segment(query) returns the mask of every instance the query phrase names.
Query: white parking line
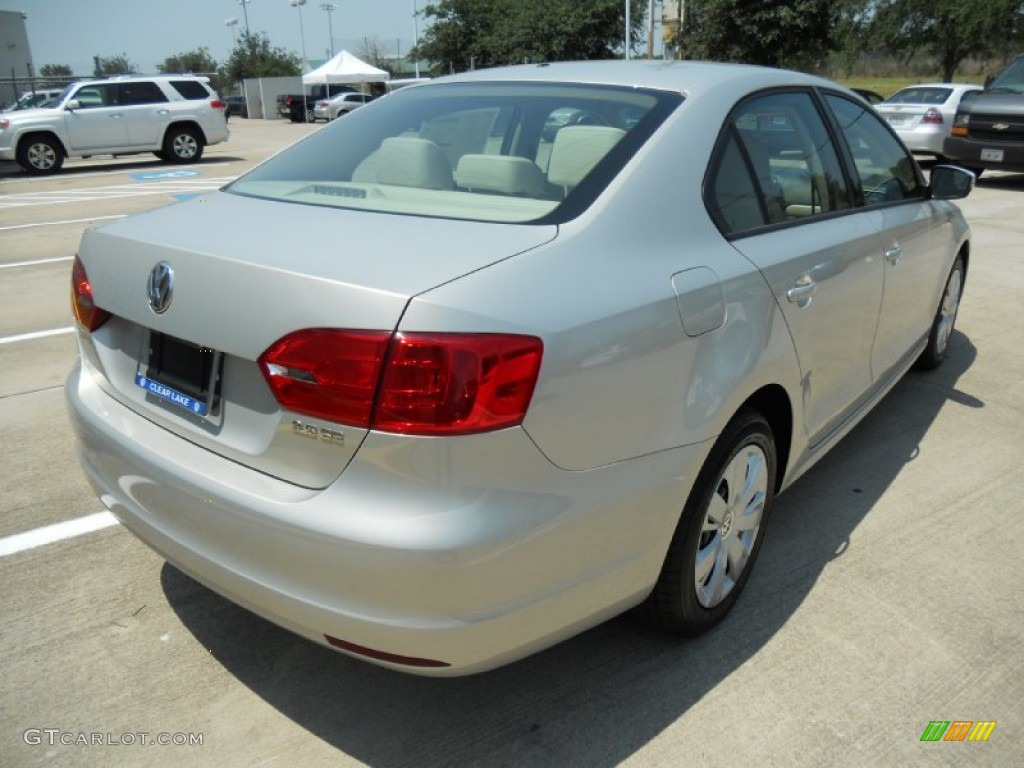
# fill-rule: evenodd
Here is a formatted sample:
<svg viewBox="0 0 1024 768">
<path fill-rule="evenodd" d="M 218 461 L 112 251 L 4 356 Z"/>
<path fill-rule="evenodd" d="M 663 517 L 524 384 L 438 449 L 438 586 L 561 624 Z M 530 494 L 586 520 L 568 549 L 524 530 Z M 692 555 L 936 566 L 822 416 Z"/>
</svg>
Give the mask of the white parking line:
<svg viewBox="0 0 1024 768">
<path fill-rule="evenodd" d="M 95 221 L 124 218 L 128 215 L 126 214 L 99 216 L 80 219 L 43 222 L 4 226 L 0 227 L 0 231 L 6 231 L 19 229 L 39 227 L 55 225 L 61 225 L 83 223 Z"/>
<path fill-rule="evenodd" d="M 60 328 L 28 333 L 5 337 L 0 337 L 0 345 L 43 338 L 70 333 L 74 333 L 74 327 Z"/>
<path fill-rule="evenodd" d="M 59 257 L 55 257 L 35 260 L 30 261 L 16 262 L 4 264 L 0 264 L 0 269 L 26 267 L 69 261 L 73 260 L 74 256 L 63 256 Z"/>
<path fill-rule="evenodd" d="M 0 538 L 0 558 L 38 547 L 79 536 L 119 524 L 119 522 L 108 510 L 78 518 L 46 526 L 25 532 Z"/>
<path fill-rule="evenodd" d="M 145 167 L 133 165 L 129 168 L 118 168 L 102 171 L 75 173 L 66 177 L 76 179 L 103 176 L 123 175 L 148 172 Z M 165 166 L 158 163 L 153 164 L 153 168 L 158 168 L 162 171 L 185 170 L 200 170 L 216 166 L 229 164 L 234 161 L 225 160 L 205 163 L 200 166 Z M 1 180 L 0 184 L 9 184 L 39 182 L 40 178 L 33 176 L 24 176 Z M 66 170 L 70 166 L 65 166 Z"/>
<path fill-rule="evenodd" d="M 236 177 L 226 177 L 177 180 L 172 179 L 132 184 L 123 184 L 75 190 L 56 190 L 8 195 L 0 198 L 0 209 L 19 208 L 42 205 L 52 205 L 73 202 L 85 202 L 151 195 L 169 195 L 193 192 L 211 192 L 217 190 Z"/>
</svg>

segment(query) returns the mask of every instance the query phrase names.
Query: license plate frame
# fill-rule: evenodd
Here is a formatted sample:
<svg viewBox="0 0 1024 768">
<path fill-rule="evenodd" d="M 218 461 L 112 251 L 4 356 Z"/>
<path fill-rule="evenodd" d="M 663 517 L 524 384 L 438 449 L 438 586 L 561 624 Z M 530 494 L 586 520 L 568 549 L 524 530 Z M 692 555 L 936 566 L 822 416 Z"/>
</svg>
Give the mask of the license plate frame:
<svg viewBox="0 0 1024 768">
<path fill-rule="evenodd" d="M 149 331 L 144 359 L 140 361 L 135 377 L 135 384 L 161 403 L 165 403 L 205 420 L 217 415 L 219 410 L 221 373 L 223 364 L 223 355 L 219 351 L 155 331 Z"/>
<path fill-rule="evenodd" d="M 1003 162 L 1004 158 L 1004 150 L 1000 149 L 987 148 L 983 148 L 980 153 L 980 158 L 982 161 L 995 162 Z"/>
</svg>

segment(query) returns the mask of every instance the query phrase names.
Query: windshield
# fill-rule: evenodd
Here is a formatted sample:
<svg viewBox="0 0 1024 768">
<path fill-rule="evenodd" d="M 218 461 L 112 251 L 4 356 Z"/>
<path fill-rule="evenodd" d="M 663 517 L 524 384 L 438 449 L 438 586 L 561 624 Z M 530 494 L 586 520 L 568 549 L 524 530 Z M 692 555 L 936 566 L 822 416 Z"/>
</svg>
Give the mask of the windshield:
<svg viewBox="0 0 1024 768">
<path fill-rule="evenodd" d="M 988 90 L 1007 90 L 1019 93 L 1024 93 L 1024 57 L 1019 57 L 994 79 L 990 85 Z"/>
<path fill-rule="evenodd" d="M 233 193 L 297 203 L 381 212 L 501 222 L 560 222 L 579 214 L 604 188 L 681 99 L 678 94 L 619 87 L 567 84 L 502 82 L 432 84 L 403 89 L 352 112 L 260 166 L 227 187 Z"/>
</svg>

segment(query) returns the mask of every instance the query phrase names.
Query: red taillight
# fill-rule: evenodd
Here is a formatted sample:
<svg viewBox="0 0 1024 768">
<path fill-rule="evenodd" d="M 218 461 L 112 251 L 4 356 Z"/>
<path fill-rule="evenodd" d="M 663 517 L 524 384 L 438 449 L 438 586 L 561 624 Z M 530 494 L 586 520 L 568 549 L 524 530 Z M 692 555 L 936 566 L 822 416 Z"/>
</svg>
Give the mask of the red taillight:
<svg viewBox="0 0 1024 768">
<path fill-rule="evenodd" d="M 925 124 L 943 124 L 943 119 L 941 114 L 935 107 L 930 107 L 922 118 L 921 122 Z"/>
<path fill-rule="evenodd" d="M 396 336 L 381 382 L 381 391 L 373 422 L 374 428 L 383 431 L 422 435 L 466 434 L 503 428 L 521 423 L 531 399 L 541 363 L 542 343 L 536 337 L 492 334 L 437 334 L 409 333 Z"/>
<path fill-rule="evenodd" d="M 258 361 L 278 403 L 289 410 L 353 426 L 414 435 L 459 435 L 494 430 L 521 423 L 532 397 L 542 359 L 542 342 L 537 337 L 497 334 L 408 333 L 393 335 L 388 332 L 311 329 L 292 333 L 272 345 Z"/>
<path fill-rule="evenodd" d="M 227 103 L 219 99 L 215 99 L 210 102 L 211 108 L 216 109 L 227 109 Z"/>
<path fill-rule="evenodd" d="M 91 332 L 97 329 L 111 317 L 110 313 L 96 306 L 93 300 L 93 294 L 92 287 L 84 267 L 77 255 L 73 261 L 72 278 L 72 307 L 77 322 L 84 329 Z"/>
<path fill-rule="evenodd" d="M 260 367 L 278 402 L 287 409 L 336 422 L 368 428 L 381 368 L 391 335 L 387 332 L 322 329 L 309 329 L 290 334 L 274 344 L 259 357 Z"/>
</svg>

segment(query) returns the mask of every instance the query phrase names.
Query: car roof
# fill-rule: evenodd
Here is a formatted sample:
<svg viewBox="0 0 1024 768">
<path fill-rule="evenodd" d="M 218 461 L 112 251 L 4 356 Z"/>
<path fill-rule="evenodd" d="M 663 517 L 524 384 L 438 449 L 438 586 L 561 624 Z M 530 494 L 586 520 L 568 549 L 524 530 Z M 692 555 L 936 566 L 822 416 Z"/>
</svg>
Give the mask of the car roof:
<svg viewBox="0 0 1024 768">
<path fill-rule="evenodd" d="M 902 91 L 920 88 L 944 88 L 948 89 L 953 88 L 973 88 L 982 89 L 982 86 L 974 83 L 958 83 L 936 82 L 928 83 L 913 84 L 905 86 L 898 90 Z"/>
<path fill-rule="evenodd" d="M 648 88 L 694 95 L 716 89 L 728 84 L 741 85 L 749 90 L 784 85 L 797 85 L 827 87 L 848 91 L 845 87 L 825 79 L 799 72 L 749 65 L 686 61 L 645 60 L 606 60 L 598 61 L 531 64 L 480 70 L 439 78 L 424 84 L 424 88 L 443 83 L 497 81 L 586 83 Z"/>
</svg>

